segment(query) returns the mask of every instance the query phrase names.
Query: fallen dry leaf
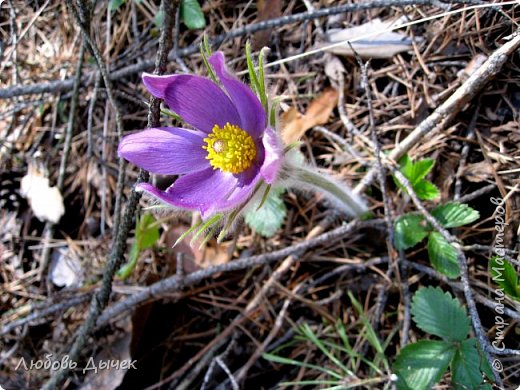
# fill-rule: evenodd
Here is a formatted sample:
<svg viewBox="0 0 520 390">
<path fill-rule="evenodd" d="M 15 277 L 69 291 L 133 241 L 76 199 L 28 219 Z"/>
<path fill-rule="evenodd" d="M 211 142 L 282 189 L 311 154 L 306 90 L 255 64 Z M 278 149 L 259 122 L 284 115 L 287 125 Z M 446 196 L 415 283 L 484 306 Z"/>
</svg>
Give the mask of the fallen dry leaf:
<svg viewBox="0 0 520 390">
<path fill-rule="evenodd" d="M 412 48 L 412 39 L 401 33 L 389 31 L 392 27 L 402 24 L 400 21 L 382 21 L 378 17 L 362 25 L 343 29 L 331 29 L 327 34 L 328 42 L 320 46 L 327 46 L 332 43 L 336 43 L 355 39 L 357 40 L 351 43 L 353 49 L 363 58 L 390 58 L 398 53 L 407 51 Z M 346 41 L 345 44 L 324 50 L 337 54 L 348 56 L 354 56 L 353 51 Z"/>
<path fill-rule="evenodd" d="M 490 179 L 493 179 L 494 175 L 493 174 L 494 170 L 498 169 L 499 164 L 494 164 L 494 167 L 490 165 L 486 160 L 480 162 L 467 165 L 463 170 L 462 175 L 467 181 L 472 182 L 478 183 L 483 182 Z"/>
<path fill-rule="evenodd" d="M 64 207 L 63 198 L 57 187 L 49 187 L 49 179 L 45 177 L 36 168 L 30 167 L 27 175 L 22 178 L 21 183 L 21 193 L 28 201 L 35 216 L 42 221 L 49 221 L 56 224 L 64 214 Z"/>
<path fill-rule="evenodd" d="M 81 263 L 76 254 L 68 248 L 61 248 L 53 253 L 50 278 L 55 285 L 59 287 L 66 287 L 79 286 L 83 279 L 83 271 Z"/>
<path fill-rule="evenodd" d="M 257 0 L 258 17 L 257 20 L 258 22 L 262 21 L 276 18 L 282 16 L 282 4 L 281 0 Z M 265 46 L 269 46 L 271 38 L 272 29 L 265 29 L 255 33 L 253 39 L 253 50 L 259 50 Z"/>
<path fill-rule="evenodd" d="M 281 118 L 282 138 L 286 145 L 293 143 L 302 137 L 307 130 L 315 126 L 327 123 L 334 108 L 336 107 L 339 93 L 333 88 L 327 88 L 324 92 L 314 99 L 310 104 L 304 116 L 294 108 L 290 108 L 289 110 L 282 114 Z"/>
<path fill-rule="evenodd" d="M 199 237 L 191 247 L 190 242 L 192 235 L 189 235 L 175 247 L 173 246 L 176 241 L 189 227 L 185 225 L 178 225 L 169 229 L 166 235 L 165 244 L 169 247 L 173 247 L 173 252 L 171 259 L 172 263 L 176 263 L 176 253 L 184 253 L 184 260 L 183 264 L 185 273 L 188 274 L 202 268 L 206 268 L 210 266 L 227 263 L 230 259 L 231 255 L 229 253 L 232 243 L 228 241 L 217 245 L 216 240 L 210 240 L 203 249 L 199 247 L 204 237 Z"/>
<path fill-rule="evenodd" d="M 90 367 L 94 366 L 100 368 L 100 362 L 105 363 L 109 361 L 115 364 L 121 364 L 123 368 L 111 366 L 105 369 L 101 369 L 96 371 L 89 371 L 80 390 L 95 390 L 100 389 L 113 390 L 118 388 L 121 384 L 128 370 L 128 366 L 132 359 L 130 353 L 130 345 L 133 331 L 132 322 L 128 316 L 123 320 L 119 321 L 118 325 L 120 329 L 123 328 L 122 334 L 117 338 L 110 340 L 108 344 L 103 345 L 103 349 L 93 358 Z"/>
</svg>

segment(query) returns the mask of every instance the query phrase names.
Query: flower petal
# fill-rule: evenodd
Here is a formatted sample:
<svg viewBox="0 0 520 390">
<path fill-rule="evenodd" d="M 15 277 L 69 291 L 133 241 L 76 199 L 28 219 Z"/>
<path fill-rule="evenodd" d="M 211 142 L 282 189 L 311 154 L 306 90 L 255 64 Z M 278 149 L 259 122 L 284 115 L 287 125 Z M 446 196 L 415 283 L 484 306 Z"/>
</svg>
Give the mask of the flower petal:
<svg viewBox="0 0 520 390">
<path fill-rule="evenodd" d="M 252 194 L 258 183 L 261 176 L 256 176 L 253 180 L 244 184 L 245 185 L 235 187 L 232 193 L 228 195 L 228 197 L 217 202 L 216 207 L 222 210 L 228 210 L 233 209 L 247 201 Z"/>
<path fill-rule="evenodd" d="M 140 184 L 139 188 L 176 207 L 192 210 L 196 210 L 200 211 L 203 217 L 216 211 L 220 211 L 219 202 L 235 189 L 238 180 L 231 174 L 210 168 L 183 176 L 176 180 L 176 182 L 165 191 L 160 190 L 147 183 Z"/>
<path fill-rule="evenodd" d="M 276 179 L 282 163 L 283 157 L 283 145 L 274 130 L 267 128 L 265 131 L 262 139 L 265 150 L 265 157 L 262 165 L 260 169 L 260 173 L 266 183 L 273 184 Z"/>
<path fill-rule="evenodd" d="M 213 54 L 208 60 L 213 67 L 217 75 L 227 91 L 240 116 L 241 122 L 241 128 L 250 134 L 253 138 L 257 138 L 261 136 L 266 126 L 266 114 L 262 105 L 258 98 L 249 87 L 237 79 L 227 70 L 223 53 L 219 51 Z"/>
<path fill-rule="evenodd" d="M 164 99 L 168 106 L 186 122 L 193 127 L 206 133 L 210 133 L 215 125 L 219 125 L 222 129 L 228 122 L 233 125 L 240 124 L 240 117 L 234 105 L 224 91 L 213 82 L 203 77 L 188 75 L 157 76 L 148 74 L 143 74 L 143 82 L 149 91 L 155 96 L 159 98 Z"/>
<path fill-rule="evenodd" d="M 207 152 L 203 148 L 205 134 L 199 131 L 193 131 L 180 128 L 168 127 L 162 127 L 160 128 L 152 128 L 136 133 L 125 136 L 121 141 L 118 148 L 118 154 L 122 157 L 136 165 L 153 173 L 158 174 L 181 174 L 200 171 L 207 168 L 210 165 L 206 159 Z"/>
</svg>

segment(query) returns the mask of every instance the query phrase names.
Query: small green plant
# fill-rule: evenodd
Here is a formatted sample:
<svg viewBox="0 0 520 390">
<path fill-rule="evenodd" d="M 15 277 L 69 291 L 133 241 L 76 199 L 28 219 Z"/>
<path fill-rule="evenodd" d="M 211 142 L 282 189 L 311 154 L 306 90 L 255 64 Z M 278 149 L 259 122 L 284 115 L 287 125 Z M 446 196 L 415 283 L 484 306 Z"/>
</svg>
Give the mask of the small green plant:
<svg viewBox="0 0 520 390">
<path fill-rule="evenodd" d="M 503 291 L 507 295 L 516 301 L 520 301 L 520 286 L 518 274 L 512 264 L 508 261 L 498 256 L 490 258 L 489 265 L 489 271 L 493 279 Z"/>
<path fill-rule="evenodd" d="M 285 204 L 282 198 L 282 194 L 286 191 L 282 188 L 276 187 L 271 189 L 261 207 L 248 211 L 245 215 L 245 222 L 259 234 L 265 237 L 272 237 L 282 225 L 285 219 L 287 211 Z"/>
<path fill-rule="evenodd" d="M 129 277 L 136 266 L 140 255 L 143 250 L 153 247 L 160 238 L 159 227 L 153 215 L 149 214 L 144 214 L 136 221 L 135 238 L 130 251 L 128 262 L 121 267 L 117 273 L 118 277 L 123 280 Z"/>
<path fill-rule="evenodd" d="M 460 270 L 457 259 L 457 251 L 440 233 L 435 231 L 433 227 L 422 215 L 414 213 L 409 213 L 400 217 L 395 221 L 394 230 L 394 243 L 396 248 L 400 250 L 404 250 L 415 246 L 428 236 L 428 242 L 427 246 L 429 258 L 432 265 L 436 270 L 451 278 L 455 278 L 459 276 Z M 463 226 L 475 221 L 480 217 L 479 212 L 464 204 L 456 202 L 451 202 L 438 206 L 430 212 L 443 228 L 451 228 Z"/>
<path fill-rule="evenodd" d="M 394 332 L 384 344 L 378 338 L 372 326 L 361 305 L 349 291 L 349 297 L 358 316 L 356 331 L 356 342 L 353 346 L 351 340 L 347 335 L 347 329 L 339 319 L 334 325 L 327 325 L 320 328 L 320 335 L 309 324 L 305 323 L 297 329 L 297 335 L 293 340 L 270 353 L 263 353 L 264 359 L 277 363 L 299 367 L 306 370 L 302 380 L 285 382 L 281 383 L 282 386 L 311 386 L 315 388 L 334 390 L 368 387 L 387 389 L 392 388 L 392 382 L 389 373 L 390 366 L 385 354 L 385 349 Z M 309 343 L 315 348 L 316 352 L 327 358 L 325 364 L 313 364 L 306 361 L 280 356 L 280 351 L 300 343 Z M 360 352 L 360 346 L 366 343 L 372 348 L 371 359 L 367 358 L 367 353 Z M 367 372 L 367 378 L 360 378 L 355 374 L 360 371 Z M 316 356 L 316 361 L 320 356 Z"/>
<path fill-rule="evenodd" d="M 437 198 L 439 195 L 439 190 L 434 184 L 425 178 L 427 174 L 431 171 L 435 163 L 433 159 L 421 159 L 414 163 L 409 157 L 408 155 L 404 155 L 399 162 L 400 166 L 399 170 L 408 180 L 417 196 L 422 200 L 431 200 Z M 406 188 L 394 177 L 393 177 L 395 184 L 402 190 L 406 192 Z"/>
<path fill-rule="evenodd" d="M 207 26 L 204 15 L 198 0 L 181 0 L 180 7 L 180 11 L 181 19 L 188 29 L 193 30 L 201 29 Z M 161 8 L 156 14 L 153 20 L 155 25 L 158 29 L 162 27 L 164 23 L 164 14 Z M 109 7 L 110 11 L 115 12 L 119 10 L 120 8 L 127 0 L 109 0 Z M 144 0 L 132 0 L 137 3 L 141 3 Z M 157 30 L 153 33 L 157 34 Z"/>
<path fill-rule="evenodd" d="M 425 332 L 438 337 L 443 340 L 422 340 L 408 345 L 401 350 L 394 363 L 393 367 L 398 377 L 397 390 L 427 390 L 440 381 L 449 366 L 451 373 L 452 388 L 459 390 L 481 389 L 489 390 L 493 387 L 488 383 L 484 383 L 484 376 L 491 380 L 493 376 L 492 370 L 482 354 L 475 338 L 468 338 L 470 327 L 470 319 L 458 300 L 439 288 L 428 287 L 419 289 L 413 298 L 411 308 L 413 319 L 417 326 Z"/>
<path fill-rule="evenodd" d="M 197 0 L 182 0 L 180 5 L 180 9 L 181 17 L 184 23 L 188 29 L 195 30 L 205 28 L 206 24 L 205 18 L 199 3 Z"/>
</svg>

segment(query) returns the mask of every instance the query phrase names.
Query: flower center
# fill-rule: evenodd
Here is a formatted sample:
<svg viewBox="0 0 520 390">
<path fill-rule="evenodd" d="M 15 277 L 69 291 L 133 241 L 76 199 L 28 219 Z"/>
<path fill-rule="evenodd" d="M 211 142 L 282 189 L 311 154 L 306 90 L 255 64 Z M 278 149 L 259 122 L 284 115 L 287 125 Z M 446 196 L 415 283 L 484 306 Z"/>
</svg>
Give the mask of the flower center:
<svg viewBox="0 0 520 390">
<path fill-rule="evenodd" d="M 228 172 L 236 174 L 242 172 L 250 167 L 257 153 L 255 144 L 251 136 L 239 127 L 227 123 L 222 129 L 217 125 L 214 126 L 211 133 L 204 140 L 206 145 L 202 146 L 208 153 L 206 157 L 214 169 L 219 169 L 224 172 Z"/>
</svg>

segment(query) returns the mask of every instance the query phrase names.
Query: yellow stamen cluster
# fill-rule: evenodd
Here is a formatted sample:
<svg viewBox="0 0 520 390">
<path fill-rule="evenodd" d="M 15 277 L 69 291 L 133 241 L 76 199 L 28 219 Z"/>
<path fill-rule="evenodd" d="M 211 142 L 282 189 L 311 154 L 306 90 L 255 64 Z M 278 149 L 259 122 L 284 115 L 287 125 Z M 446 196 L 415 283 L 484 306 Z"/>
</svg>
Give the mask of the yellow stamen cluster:
<svg viewBox="0 0 520 390">
<path fill-rule="evenodd" d="M 219 169 L 224 172 L 228 172 L 236 174 L 242 172 L 250 167 L 257 153 L 255 144 L 251 136 L 239 127 L 228 123 L 222 128 L 217 125 L 214 126 L 211 133 L 204 140 L 207 144 L 201 147 L 209 152 L 206 157 L 214 169 Z"/>
</svg>

